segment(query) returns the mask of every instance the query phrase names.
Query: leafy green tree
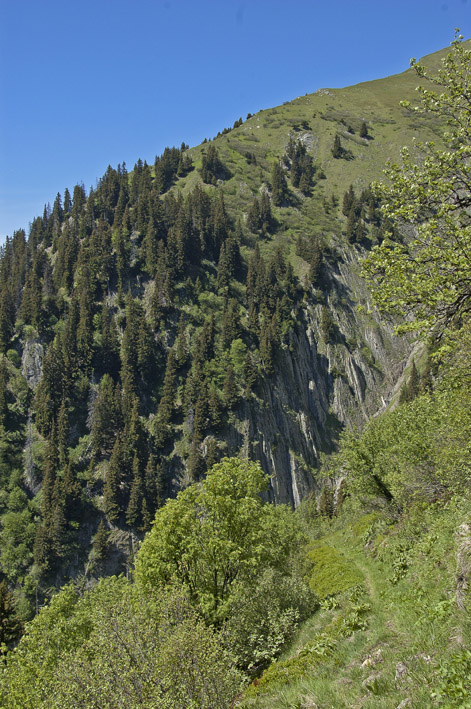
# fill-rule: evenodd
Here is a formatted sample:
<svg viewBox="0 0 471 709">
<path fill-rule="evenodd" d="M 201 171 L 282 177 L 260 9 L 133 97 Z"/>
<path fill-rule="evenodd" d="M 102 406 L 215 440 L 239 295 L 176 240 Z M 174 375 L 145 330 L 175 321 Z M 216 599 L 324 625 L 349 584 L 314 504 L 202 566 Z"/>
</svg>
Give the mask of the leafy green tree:
<svg viewBox="0 0 471 709">
<path fill-rule="evenodd" d="M 413 236 L 405 242 L 394 241 L 391 235 L 373 249 L 364 266 L 364 273 L 374 288 L 375 302 L 383 312 L 391 312 L 409 316 L 400 326 L 400 330 L 426 332 L 433 328 L 439 333 L 452 329 L 470 309 L 471 287 L 470 266 L 471 220 L 470 214 L 471 194 L 468 187 L 471 176 L 471 125 L 469 121 L 470 101 L 467 89 L 471 52 L 459 35 L 452 43 L 452 50 L 443 60 L 443 67 L 435 75 L 413 60 L 412 65 L 427 85 L 419 87 L 421 104 L 413 108 L 408 101 L 402 104 L 417 114 L 437 120 L 444 126 L 443 143 L 419 143 L 413 149 L 403 148 L 401 163 L 387 166 L 388 183 L 376 184 L 373 188 L 383 204 L 383 213 L 401 231 L 405 225 L 413 226 Z"/>
<path fill-rule="evenodd" d="M 202 483 L 194 485 L 179 493 L 175 500 L 169 500 L 158 512 L 152 529 L 141 546 L 136 563 L 136 578 L 138 583 L 150 591 L 170 581 L 174 576 L 188 588 L 192 599 L 208 619 L 221 622 L 227 615 L 235 585 L 242 583 L 250 585 L 262 568 L 272 567 L 281 570 L 285 569 L 297 535 L 292 515 L 286 507 L 263 504 L 260 494 L 268 488 L 268 479 L 258 464 L 225 458 L 211 469 Z"/>
<path fill-rule="evenodd" d="M 7 709 L 18 707 L 34 707 L 38 709 L 89 709 L 93 707 L 119 708 L 162 707 L 169 709 L 195 708 L 202 709 L 228 709 L 241 686 L 242 674 L 235 668 L 235 659 L 224 646 L 220 637 L 210 628 L 206 627 L 192 607 L 185 589 L 173 587 L 154 591 L 152 595 L 144 594 L 126 579 L 113 577 L 101 581 L 90 591 L 80 596 L 72 586 L 65 586 L 29 625 L 18 652 L 9 654 L 0 689 L 0 704 Z"/>
</svg>

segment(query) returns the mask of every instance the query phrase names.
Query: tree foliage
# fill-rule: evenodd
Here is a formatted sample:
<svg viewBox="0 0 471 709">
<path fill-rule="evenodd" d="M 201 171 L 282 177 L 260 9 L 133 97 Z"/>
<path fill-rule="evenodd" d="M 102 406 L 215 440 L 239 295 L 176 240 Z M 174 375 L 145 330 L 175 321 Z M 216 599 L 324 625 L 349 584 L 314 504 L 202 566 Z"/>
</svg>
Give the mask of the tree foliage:
<svg viewBox="0 0 471 709">
<path fill-rule="evenodd" d="M 233 659 L 214 632 L 198 618 L 183 589 L 169 588 L 145 595 L 123 578 L 102 580 L 92 591 L 80 598 L 72 587 L 65 587 L 29 626 L 17 652 L 10 654 L 0 685 L 0 700 L 3 707 L 69 708 L 128 707 L 134 709 L 145 707 L 192 708 L 229 707 L 240 685 L 241 675 L 235 668 Z"/>
<path fill-rule="evenodd" d="M 158 512 L 152 529 L 141 547 L 136 564 L 136 577 L 139 583 L 150 590 L 169 582 L 174 576 L 188 588 L 191 596 L 206 618 L 220 622 L 227 616 L 231 597 L 237 584 L 251 584 L 264 566 L 284 570 L 297 533 L 290 513 L 286 508 L 263 504 L 260 494 L 267 490 L 268 480 L 258 464 L 225 458 L 211 469 L 204 481 L 180 492 L 175 500 L 169 500 Z"/>
<path fill-rule="evenodd" d="M 364 273 L 375 287 L 375 301 L 383 311 L 402 315 L 408 318 L 400 327 L 400 331 L 415 330 L 426 332 L 432 328 L 441 333 L 455 326 L 471 308 L 471 218 L 469 212 L 471 201 L 470 181 L 471 177 L 471 96 L 467 87 L 471 63 L 471 51 L 460 35 L 453 40 L 451 52 L 442 60 L 443 66 L 436 75 L 430 74 L 425 67 L 413 60 L 412 65 L 426 84 L 418 87 L 421 103 L 413 108 L 409 102 L 402 102 L 412 113 L 438 120 L 444 128 L 443 141 L 418 143 L 412 148 L 403 148 L 400 164 L 390 163 L 386 171 L 388 182 L 375 185 L 376 194 L 383 200 L 383 212 L 401 232 L 405 239 L 395 242 L 391 236 L 374 249 L 364 265 Z"/>
</svg>

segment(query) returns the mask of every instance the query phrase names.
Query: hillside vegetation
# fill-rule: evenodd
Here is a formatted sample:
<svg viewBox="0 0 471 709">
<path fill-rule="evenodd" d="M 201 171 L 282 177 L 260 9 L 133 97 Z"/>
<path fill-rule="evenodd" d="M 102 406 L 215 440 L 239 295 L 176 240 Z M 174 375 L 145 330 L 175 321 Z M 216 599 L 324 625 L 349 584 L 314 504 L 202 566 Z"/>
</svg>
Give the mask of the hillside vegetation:
<svg viewBox="0 0 471 709">
<path fill-rule="evenodd" d="M 460 37 L 449 52 L 438 52 L 404 74 L 342 90 L 325 89 L 241 121 L 199 147 L 167 148 L 152 166 L 139 160 L 129 175 L 124 165 L 110 168 L 89 195 L 79 184 L 32 223 L 28 236 L 20 230 L 5 245 L 0 264 L 0 460 L 2 705 L 14 707 L 344 707 L 469 706 L 469 589 L 471 584 L 469 322 L 470 103 L 467 88 L 471 53 Z M 426 80 L 417 109 L 411 104 L 418 75 Z M 416 332 L 420 341 L 395 335 L 393 324 L 402 332 Z M 389 157 L 385 183 L 374 184 Z M 400 151 L 400 144 L 417 137 L 415 148 Z"/>
</svg>

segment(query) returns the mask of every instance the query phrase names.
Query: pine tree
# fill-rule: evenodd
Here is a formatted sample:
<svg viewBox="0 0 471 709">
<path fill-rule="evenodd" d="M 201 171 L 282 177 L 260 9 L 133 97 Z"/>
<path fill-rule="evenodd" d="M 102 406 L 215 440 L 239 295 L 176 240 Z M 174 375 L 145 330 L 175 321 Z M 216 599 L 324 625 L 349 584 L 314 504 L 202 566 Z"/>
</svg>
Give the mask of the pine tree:
<svg viewBox="0 0 471 709">
<path fill-rule="evenodd" d="M 64 216 L 66 216 L 70 215 L 71 210 L 72 206 L 72 200 L 68 188 L 65 188 L 64 193 Z"/>
<path fill-rule="evenodd" d="M 126 296 L 126 324 L 121 345 L 121 351 L 122 369 L 121 376 L 123 383 L 125 380 L 129 393 L 134 394 L 137 390 L 137 386 L 139 373 L 138 368 L 138 356 L 140 319 L 143 317 L 142 308 L 129 292 Z"/>
<path fill-rule="evenodd" d="M 211 220 L 214 255 L 216 259 L 218 257 L 221 246 L 229 236 L 229 220 L 225 205 L 223 192 L 219 190 L 215 199 L 212 204 L 211 215 Z"/>
<path fill-rule="evenodd" d="M 42 498 L 41 511 L 43 520 L 49 521 L 53 506 L 53 497 L 58 469 L 59 469 L 59 454 L 55 424 L 54 422 L 47 442 L 45 454 L 45 464 L 42 483 Z"/>
<path fill-rule="evenodd" d="M 99 457 L 111 455 L 116 439 L 117 434 L 122 424 L 121 408 L 120 403 L 119 388 L 114 385 L 113 381 L 109 375 L 105 374 L 101 380 L 94 406 L 92 420 L 91 435 L 92 449 L 94 456 Z"/>
<path fill-rule="evenodd" d="M 40 522 L 36 528 L 33 552 L 34 563 L 41 569 L 42 573 L 47 574 L 51 569 L 53 562 L 53 547 L 49 532 L 44 522 Z"/>
<path fill-rule="evenodd" d="M 57 436 L 59 460 L 60 467 L 64 467 L 68 461 L 68 447 L 69 431 L 68 408 L 68 399 L 63 399 L 58 415 L 57 426 Z"/>
<path fill-rule="evenodd" d="M 265 320 L 264 326 L 261 328 L 260 345 L 260 354 L 262 361 L 264 371 L 268 374 L 272 374 L 274 370 L 274 358 L 275 338 L 273 333 L 271 320 L 269 321 Z"/>
<path fill-rule="evenodd" d="M 322 488 L 318 504 L 319 515 L 331 518 L 333 515 L 333 494 L 331 489 L 325 485 Z"/>
<path fill-rule="evenodd" d="M 249 396 L 257 379 L 257 372 L 251 353 L 248 351 L 245 358 L 244 367 L 244 377 L 245 383 L 244 396 L 247 397 Z"/>
<path fill-rule="evenodd" d="M 200 480 L 206 469 L 205 461 L 200 448 L 198 442 L 194 440 L 191 446 L 190 453 L 187 463 L 187 467 L 189 475 L 192 481 L 196 481 Z"/>
<path fill-rule="evenodd" d="M 58 499 L 58 493 L 60 489 L 59 481 L 56 481 L 57 494 L 55 496 L 55 500 L 49 522 L 49 535 L 52 547 L 55 562 L 65 555 L 66 541 L 65 537 L 67 524 L 65 518 L 62 500 Z"/>
<path fill-rule="evenodd" d="M 64 515 L 68 523 L 79 518 L 81 511 L 81 488 L 80 484 L 74 475 L 72 465 L 69 463 L 66 468 L 64 476 L 61 483 L 60 493 Z"/>
<path fill-rule="evenodd" d="M 107 555 L 109 547 L 109 532 L 103 520 L 101 519 L 96 533 L 93 539 L 93 544 L 92 548 L 94 553 L 95 558 L 99 561 L 102 561 Z"/>
<path fill-rule="evenodd" d="M 218 291 L 223 292 L 227 292 L 230 282 L 230 274 L 226 252 L 226 248 L 225 243 L 223 243 L 220 250 L 219 259 L 217 270 L 217 279 L 216 283 Z"/>
<path fill-rule="evenodd" d="M 214 145 L 210 144 L 209 145 L 206 152 L 203 156 L 202 161 L 201 176 L 204 182 L 211 184 L 216 184 L 217 179 L 225 179 L 226 175 L 226 171 L 219 158 L 218 152 Z"/>
<path fill-rule="evenodd" d="M 286 179 L 281 163 L 277 161 L 274 163 L 271 174 L 272 201 L 277 206 L 281 206 L 287 198 L 288 190 Z"/>
<path fill-rule="evenodd" d="M 109 522 L 113 524 L 118 522 L 120 518 L 122 510 L 122 501 L 121 484 L 125 476 L 125 472 L 123 463 L 124 455 L 122 440 L 119 435 L 115 442 L 107 471 L 106 472 L 103 501 L 104 503 L 104 510 Z"/>
<path fill-rule="evenodd" d="M 168 355 L 166 368 L 163 385 L 162 396 L 158 408 L 154 426 L 154 433 L 157 445 L 160 446 L 166 442 L 169 434 L 169 427 L 175 406 L 176 386 L 176 376 L 177 366 L 175 353 L 172 348 Z"/>
<path fill-rule="evenodd" d="M 367 123 L 363 121 L 360 129 L 359 136 L 364 139 L 368 138 L 368 129 L 366 124 Z"/>
<path fill-rule="evenodd" d="M 206 469 L 209 470 L 218 462 L 220 458 L 220 454 L 216 439 L 212 437 L 209 437 L 206 444 L 206 450 L 205 461 Z"/>
<path fill-rule="evenodd" d="M 357 232 L 358 218 L 356 212 L 354 204 L 350 210 L 348 217 L 346 228 L 346 234 L 347 238 L 350 243 L 355 243 L 357 240 Z"/>
<path fill-rule="evenodd" d="M 133 461 L 133 478 L 131 487 L 129 500 L 126 512 L 126 524 L 133 529 L 139 527 L 142 521 L 141 512 L 142 514 L 143 490 L 143 482 L 140 467 L 140 462 L 138 457 L 135 453 Z"/>
<path fill-rule="evenodd" d="M 195 406 L 194 421 L 194 440 L 199 442 L 203 439 L 205 430 L 208 424 L 208 392 L 206 382 L 200 387 L 200 392 Z"/>
<path fill-rule="evenodd" d="M 98 352 L 98 368 L 103 374 L 107 373 L 115 380 L 117 379 L 120 367 L 120 351 L 118 335 L 116 325 L 110 309 L 104 301 L 101 312 L 101 346 Z"/>
<path fill-rule="evenodd" d="M 415 362 L 413 359 L 410 373 L 408 379 L 406 383 L 401 390 L 400 399 L 399 399 L 401 403 L 410 402 L 414 400 L 418 394 L 420 389 L 420 379 Z"/>
<path fill-rule="evenodd" d="M 83 281 L 81 285 L 79 322 L 77 332 L 77 352 L 80 369 L 84 372 L 88 371 L 92 360 L 93 352 L 93 327 L 92 298 L 93 288 L 91 284 L 91 274 L 87 268 L 84 272 Z"/>
<path fill-rule="evenodd" d="M 155 340 L 150 327 L 143 313 L 140 317 L 137 347 L 137 366 L 140 379 L 144 386 L 148 387 L 154 382 L 157 368 L 157 353 Z"/>
<path fill-rule="evenodd" d="M 258 197 L 255 197 L 253 202 L 249 210 L 247 217 L 247 225 L 251 232 L 256 233 L 261 227 L 260 207 L 260 203 Z"/>
<path fill-rule="evenodd" d="M 142 468 L 147 458 L 147 438 L 146 431 L 139 413 L 139 400 L 136 395 L 130 402 L 125 414 L 125 424 L 123 434 L 123 443 L 126 459 L 130 464 L 134 454 L 137 454 Z"/>
<path fill-rule="evenodd" d="M 175 348 L 176 362 L 179 368 L 182 368 L 186 363 L 188 359 L 187 341 L 186 332 L 186 327 L 185 318 L 183 313 L 181 313 L 178 324 L 177 333 L 177 337 L 175 343 Z"/>
<path fill-rule="evenodd" d="M 150 518 L 154 515 L 156 510 L 162 506 L 167 496 L 165 474 L 162 463 L 158 463 L 154 455 L 150 452 L 145 470 L 144 479 L 145 498 L 148 511 Z"/>
<path fill-rule="evenodd" d="M 17 640 L 21 637 L 22 631 L 22 624 L 18 616 L 15 602 L 13 594 L 9 590 L 5 580 L 0 582 L 0 657 L 15 644 Z"/>
<path fill-rule="evenodd" d="M 238 401 L 238 388 L 234 370 L 233 366 L 230 363 L 227 368 L 226 373 L 224 380 L 223 387 L 223 397 L 226 405 L 229 410 L 235 407 Z"/>
<path fill-rule="evenodd" d="M 211 385 L 209 392 L 208 403 L 208 415 L 210 423 L 212 429 L 217 430 L 221 427 L 222 423 L 222 406 L 218 392 L 218 391 L 215 385 Z"/>
<path fill-rule="evenodd" d="M 342 147 L 339 135 L 335 134 L 334 142 L 332 150 L 332 154 L 334 158 L 342 158 L 344 155 L 344 150 Z"/>
<path fill-rule="evenodd" d="M 7 401 L 8 371 L 7 366 L 7 362 L 6 358 L 0 355 L 0 435 L 4 428 L 8 411 Z"/>
<path fill-rule="evenodd" d="M 272 214 L 270 201 L 268 193 L 264 190 L 261 195 L 260 200 L 259 223 L 259 227 L 264 235 L 265 234 L 269 233 L 274 229 L 275 221 Z"/>
<path fill-rule="evenodd" d="M 238 301 L 233 298 L 229 302 L 224 311 L 223 316 L 221 340 L 223 347 L 226 348 L 230 347 L 232 341 L 236 339 L 240 336 L 241 329 L 240 316 L 240 309 Z"/>
</svg>

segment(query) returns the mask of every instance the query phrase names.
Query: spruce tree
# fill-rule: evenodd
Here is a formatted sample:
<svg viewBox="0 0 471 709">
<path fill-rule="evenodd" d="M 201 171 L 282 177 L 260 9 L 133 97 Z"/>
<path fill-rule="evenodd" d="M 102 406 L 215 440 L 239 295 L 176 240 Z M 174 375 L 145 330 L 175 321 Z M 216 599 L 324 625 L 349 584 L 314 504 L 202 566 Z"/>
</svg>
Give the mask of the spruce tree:
<svg viewBox="0 0 471 709">
<path fill-rule="evenodd" d="M 263 327 L 261 328 L 260 343 L 260 354 L 264 371 L 268 374 L 272 374 L 274 370 L 274 349 L 275 345 L 274 340 L 275 340 L 271 321 L 265 319 Z"/>
<path fill-rule="evenodd" d="M 68 460 L 69 425 L 68 414 L 68 399 L 63 399 L 58 413 L 57 430 L 57 436 L 59 460 L 60 467 L 64 467 Z"/>
<path fill-rule="evenodd" d="M 258 197 L 255 197 L 253 202 L 249 210 L 247 217 L 247 225 L 251 232 L 255 233 L 259 230 L 261 226 L 260 209 L 260 203 Z"/>
<path fill-rule="evenodd" d="M 92 548 L 94 553 L 95 558 L 99 561 L 101 561 L 106 557 L 109 547 L 109 532 L 103 520 L 101 519 L 96 533 L 93 539 L 93 544 Z"/>
<path fill-rule="evenodd" d="M 271 176 L 272 201 L 277 206 L 281 206 L 285 201 L 287 197 L 288 191 L 286 179 L 281 163 L 277 161 L 273 164 Z"/>
<path fill-rule="evenodd" d="M 342 158 L 344 155 L 344 150 L 342 147 L 339 135 L 337 134 L 336 134 L 334 139 L 334 143 L 332 149 L 332 154 L 334 158 Z"/>
<path fill-rule="evenodd" d="M 121 484 L 125 476 L 125 472 L 123 463 L 124 455 L 122 440 L 119 435 L 115 442 L 107 471 L 106 472 L 103 496 L 104 507 L 104 511 L 110 523 L 115 524 L 119 521 L 122 510 L 122 499 Z"/>
<path fill-rule="evenodd" d="M 187 463 L 187 467 L 190 478 L 192 481 L 196 482 L 200 480 L 206 468 L 205 461 L 198 443 L 195 439 L 191 445 L 190 454 Z"/>
<path fill-rule="evenodd" d="M 175 350 L 176 362 L 179 368 L 181 368 L 186 364 L 188 357 L 187 343 L 185 318 L 182 312 L 179 319 L 177 332 L 177 336 L 175 344 Z"/>
<path fill-rule="evenodd" d="M 21 636 L 22 630 L 22 624 L 18 616 L 14 596 L 9 590 L 5 580 L 0 582 L 0 657 L 16 643 Z"/>
<path fill-rule="evenodd" d="M 137 455 L 135 453 L 132 466 L 133 472 L 133 477 L 130 492 L 129 500 L 126 512 L 126 524 L 132 528 L 136 528 L 140 526 L 142 519 L 143 483 L 140 467 L 140 462 Z"/>
<path fill-rule="evenodd" d="M 208 401 L 208 415 L 211 427 L 213 430 L 217 430 L 221 427 L 222 423 L 222 406 L 219 394 L 217 389 L 215 385 L 211 385 L 209 392 Z"/>
<path fill-rule="evenodd" d="M 257 372 L 251 353 L 248 351 L 245 358 L 244 365 L 244 377 L 245 383 L 244 396 L 248 397 L 252 391 L 255 383 L 257 379 Z"/>
<path fill-rule="evenodd" d="M 195 406 L 194 421 L 194 438 L 198 443 L 203 439 L 205 430 L 208 424 L 208 391 L 206 383 L 205 381 L 200 388 L 200 392 Z"/>
<path fill-rule="evenodd" d="M 121 412 L 116 390 L 113 381 L 109 375 L 105 374 L 101 380 L 94 406 L 92 419 L 91 436 L 92 449 L 94 456 L 98 457 L 110 455 L 113 449 L 116 438 L 121 422 Z"/>
<path fill-rule="evenodd" d="M 163 385 L 162 396 L 160 400 L 154 425 L 154 433 L 157 445 L 160 446 L 166 442 L 169 434 L 169 427 L 175 406 L 176 386 L 176 376 L 177 366 L 175 353 L 172 348 L 168 355 Z"/>
<path fill-rule="evenodd" d="M 235 407 L 238 401 L 238 388 L 235 374 L 233 366 L 230 363 L 227 368 L 226 373 L 224 380 L 223 387 L 223 397 L 226 405 L 229 410 Z"/>
</svg>

